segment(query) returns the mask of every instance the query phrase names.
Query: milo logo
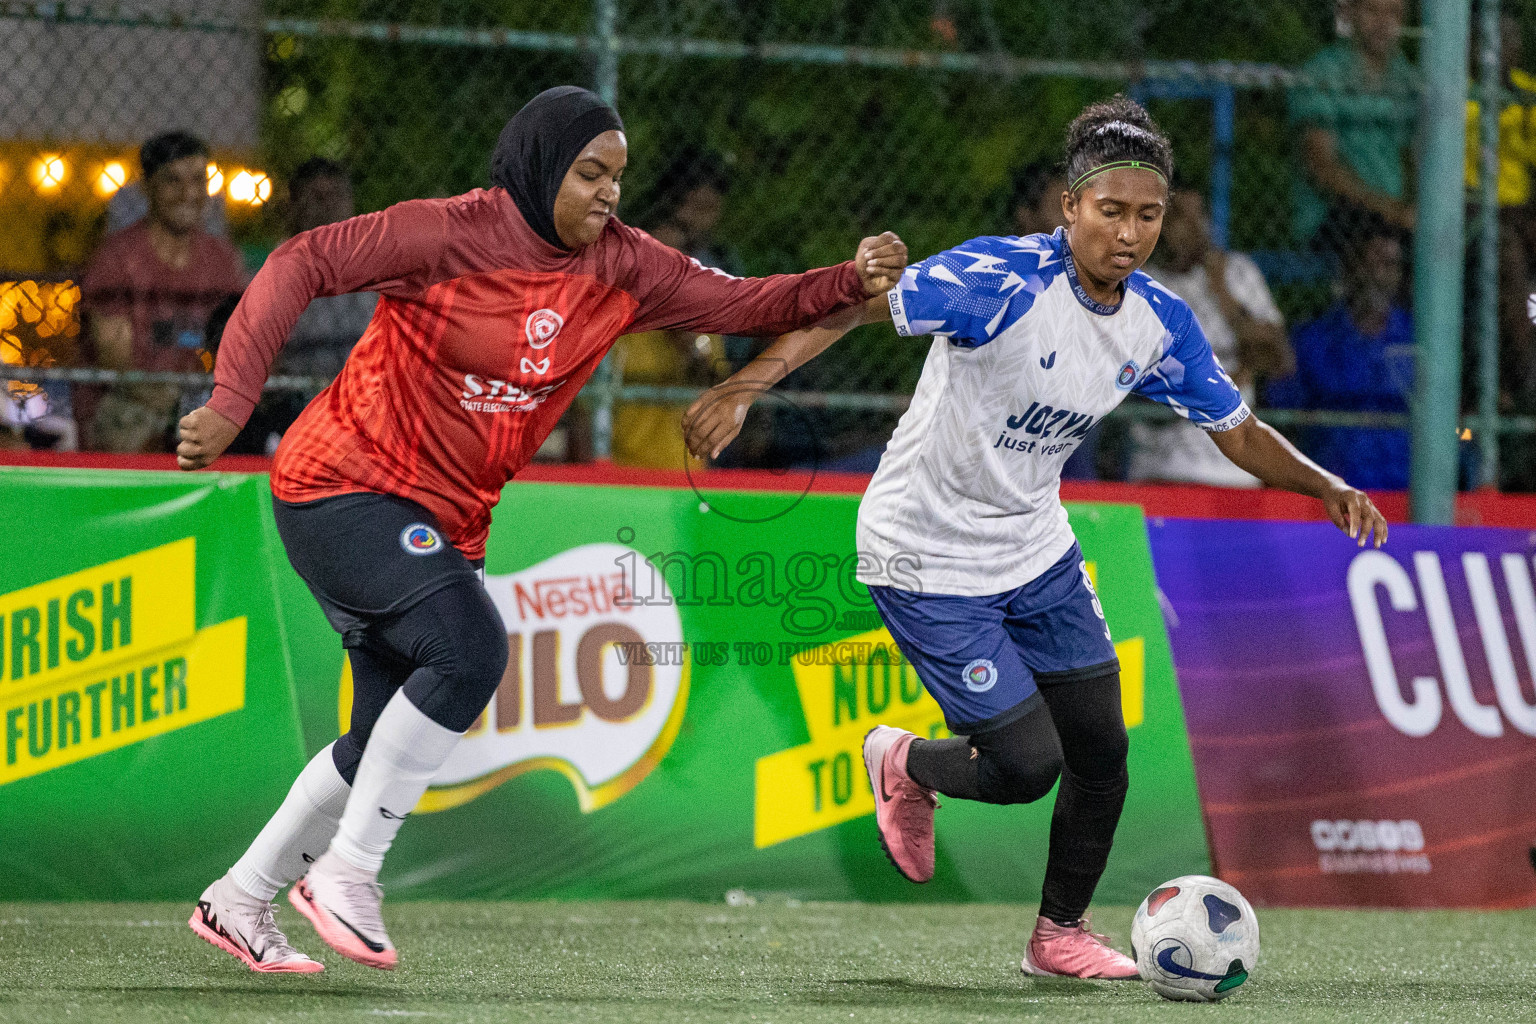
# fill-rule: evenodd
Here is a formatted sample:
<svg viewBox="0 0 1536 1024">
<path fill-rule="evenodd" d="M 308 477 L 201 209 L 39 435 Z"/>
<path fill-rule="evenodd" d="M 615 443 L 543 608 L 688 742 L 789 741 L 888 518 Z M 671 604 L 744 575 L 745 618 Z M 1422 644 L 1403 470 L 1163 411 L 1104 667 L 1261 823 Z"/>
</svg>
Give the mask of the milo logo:
<svg viewBox="0 0 1536 1024">
<path fill-rule="evenodd" d="M 428 813 L 461 805 L 526 772 L 541 769 L 557 770 L 571 782 L 584 812 L 609 804 L 637 786 L 661 760 L 677 735 L 686 705 L 689 666 L 685 657 L 672 661 L 625 656 L 650 644 L 684 648 L 681 621 L 675 600 L 632 602 L 621 566 L 638 553 L 621 544 L 605 543 L 575 547 L 518 573 L 486 576 L 486 586 L 506 625 L 510 657 L 502 681 L 487 710 L 467 732 L 437 775 L 417 810 Z M 342 728 L 350 712 L 350 677 L 343 677 Z"/>
</svg>

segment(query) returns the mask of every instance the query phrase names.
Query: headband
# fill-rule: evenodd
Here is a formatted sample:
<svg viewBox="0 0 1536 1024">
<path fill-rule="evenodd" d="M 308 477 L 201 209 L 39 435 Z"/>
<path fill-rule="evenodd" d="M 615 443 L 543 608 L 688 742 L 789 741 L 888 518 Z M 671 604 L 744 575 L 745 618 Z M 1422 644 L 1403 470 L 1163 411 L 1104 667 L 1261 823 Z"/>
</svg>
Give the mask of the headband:
<svg viewBox="0 0 1536 1024">
<path fill-rule="evenodd" d="M 1167 180 L 1163 172 L 1153 164 L 1146 161 L 1136 160 L 1120 160 L 1103 164 L 1093 168 L 1078 177 L 1069 187 L 1069 191 L 1075 193 L 1086 183 L 1091 179 L 1101 174 L 1112 170 L 1123 169 L 1136 169 L 1153 171 L 1166 186 Z"/>
</svg>

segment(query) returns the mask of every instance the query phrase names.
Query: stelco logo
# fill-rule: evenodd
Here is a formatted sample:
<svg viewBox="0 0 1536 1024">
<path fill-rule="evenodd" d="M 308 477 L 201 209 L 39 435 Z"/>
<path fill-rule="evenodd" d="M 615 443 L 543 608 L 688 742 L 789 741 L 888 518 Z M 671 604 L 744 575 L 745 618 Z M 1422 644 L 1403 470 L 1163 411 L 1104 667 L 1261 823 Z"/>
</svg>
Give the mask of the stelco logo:
<svg viewBox="0 0 1536 1024">
<path fill-rule="evenodd" d="M 639 784 L 660 761 L 677 735 L 686 706 L 689 665 L 623 657 L 624 652 L 648 644 L 682 645 L 681 619 L 675 602 L 641 604 L 630 600 L 618 560 L 634 552 L 620 544 L 588 544 L 564 552 L 519 573 L 486 577 L 486 587 L 507 625 L 510 661 L 488 710 L 468 730 L 417 807 L 419 813 L 443 810 L 468 802 L 516 776 L 538 769 L 557 770 L 571 781 L 583 812 L 614 802 Z M 350 710 L 350 675 L 343 674 L 341 715 L 344 729 Z"/>
<path fill-rule="evenodd" d="M 1357 555 L 1348 569 L 1347 587 L 1374 695 L 1382 714 L 1395 729 L 1410 737 L 1424 737 L 1437 730 L 1443 715 L 1442 689 L 1457 719 L 1472 733 L 1486 737 L 1502 736 L 1506 722 L 1520 733 L 1536 737 L 1536 708 L 1523 694 L 1487 553 L 1467 551 L 1461 557 L 1465 580 L 1497 703 L 1481 704 L 1475 695 L 1439 554 L 1433 551 L 1414 551 L 1412 558 L 1417 585 L 1402 564 L 1384 552 L 1372 550 Z M 1440 668 L 1440 679 L 1425 674 L 1412 678 L 1405 695 L 1387 638 L 1382 591 L 1392 612 L 1413 613 L 1422 609 Z M 1502 574 L 1529 673 L 1536 678 L 1536 594 L 1533 589 L 1530 565 L 1524 555 L 1513 552 L 1500 554 Z"/>
<path fill-rule="evenodd" d="M 498 413 L 511 411 L 522 412 L 530 411 L 543 403 L 549 395 L 560 387 L 563 380 L 533 388 L 526 388 L 501 380 L 487 380 L 475 374 L 466 374 L 459 404 L 464 410 L 473 412 Z"/>
</svg>

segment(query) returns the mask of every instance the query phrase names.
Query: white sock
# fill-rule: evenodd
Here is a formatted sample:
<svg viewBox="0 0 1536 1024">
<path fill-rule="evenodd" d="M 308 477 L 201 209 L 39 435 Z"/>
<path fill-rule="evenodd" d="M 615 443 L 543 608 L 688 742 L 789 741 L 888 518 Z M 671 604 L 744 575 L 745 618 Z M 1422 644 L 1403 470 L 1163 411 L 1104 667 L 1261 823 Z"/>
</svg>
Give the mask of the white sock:
<svg viewBox="0 0 1536 1024">
<path fill-rule="evenodd" d="M 461 735 L 440 725 L 418 710 L 400 689 L 391 697 L 370 734 L 346 807 L 330 849 L 353 866 L 377 874 L 397 832 L 459 740 Z"/>
<path fill-rule="evenodd" d="M 332 755 L 333 743 L 319 752 L 300 773 L 280 807 L 228 874 L 244 892 L 269 903 L 281 889 L 305 873 L 310 863 L 325 851 L 337 829 L 351 789 L 336 769 Z"/>
</svg>

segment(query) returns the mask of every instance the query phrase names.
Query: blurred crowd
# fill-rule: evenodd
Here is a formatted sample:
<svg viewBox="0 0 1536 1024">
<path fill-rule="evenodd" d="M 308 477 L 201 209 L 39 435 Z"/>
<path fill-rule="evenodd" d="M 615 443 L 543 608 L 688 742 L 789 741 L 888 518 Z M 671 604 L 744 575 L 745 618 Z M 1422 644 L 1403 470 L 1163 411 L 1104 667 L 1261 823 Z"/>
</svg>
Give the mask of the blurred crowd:
<svg viewBox="0 0 1536 1024">
<path fill-rule="evenodd" d="M 1344 0 L 1339 39 L 1312 56 L 1287 100 L 1298 156 L 1290 198 L 1292 257 L 1319 274 L 1327 298 L 1319 315 L 1288 325 L 1263 269 L 1278 254 L 1231 252 L 1218 243 L 1205 197 L 1174 182 L 1160 241 L 1146 272 L 1189 302 L 1224 367 L 1255 408 L 1406 413 L 1415 375 L 1410 270 L 1415 217 L 1412 136 L 1416 114 L 1415 72 L 1402 49 L 1405 0 Z M 140 149 L 140 176 L 114 195 L 104 217 L 107 232 L 80 274 L 84 325 L 79 363 L 118 370 L 208 371 L 215 365 L 220 332 L 251 273 L 226 235 L 222 203 L 211 201 L 207 189 L 208 146 L 191 135 L 174 131 L 147 140 Z M 1504 18 L 1502 82 L 1511 95 L 1498 113 L 1501 412 L 1536 414 L 1536 343 L 1525 300 L 1536 288 L 1536 77 L 1523 71 L 1519 25 Z M 110 386 L 47 385 L 44 415 L 23 416 L 13 392 L 0 442 L 127 453 L 170 451 L 177 418 L 206 399 L 205 389 L 137 382 Z M 1255 487 L 1258 482 L 1225 461 L 1207 436 L 1189 424 L 1116 416 L 1098 429 L 1068 464 L 1066 476 Z M 660 175 L 645 229 L 707 266 L 738 274 L 742 265 L 718 227 L 732 190 L 728 164 L 714 153 L 685 150 Z M 656 330 L 620 339 L 611 361 L 623 384 L 698 389 L 719 381 L 760 351 L 763 341 Z M 755 413 L 723 461 L 730 466 L 827 465 L 872 470 L 891 423 L 817 439 L 815 417 L 770 407 Z M 272 373 L 327 380 L 336 374 L 373 315 L 372 294 L 316 299 L 302 316 Z M 1408 485 L 1408 438 L 1405 430 L 1330 426 L 1291 432 L 1308 455 L 1361 487 L 1397 489 Z M 686 462 L 679 420 L 686 401 L 620 402 L 613 411 L 612 458 L 623 465 L 677 469 Z M 284 222 L 291 235 L 355 214 L 350 169 L 316 157 L 299 166 L 285 181 Z M 1060 169 L 1042 164 L 1019 171 L 1001 234 L 1052 232 L 1063 226 Z M 269 455 L 315 391 L 269 391 L 231 451 Z M 593 458 L 591 409 L 578 401 L 541 451 L 540 458 L 579 462 Z M 1536 490 L 1536 446 L 1507 437 L 1503 486 Z M 1469 412 L 1476 402 L 1477 363 L 1472 303 L 1468 303 L 1465 396 Z M 1478 103 L 1468 103 L 1467 184 L 1470 203 L 1477 187 Z M 1478 471 L 1468 458 L 1464 482 L 1474 482 Z"/>
</svg>

